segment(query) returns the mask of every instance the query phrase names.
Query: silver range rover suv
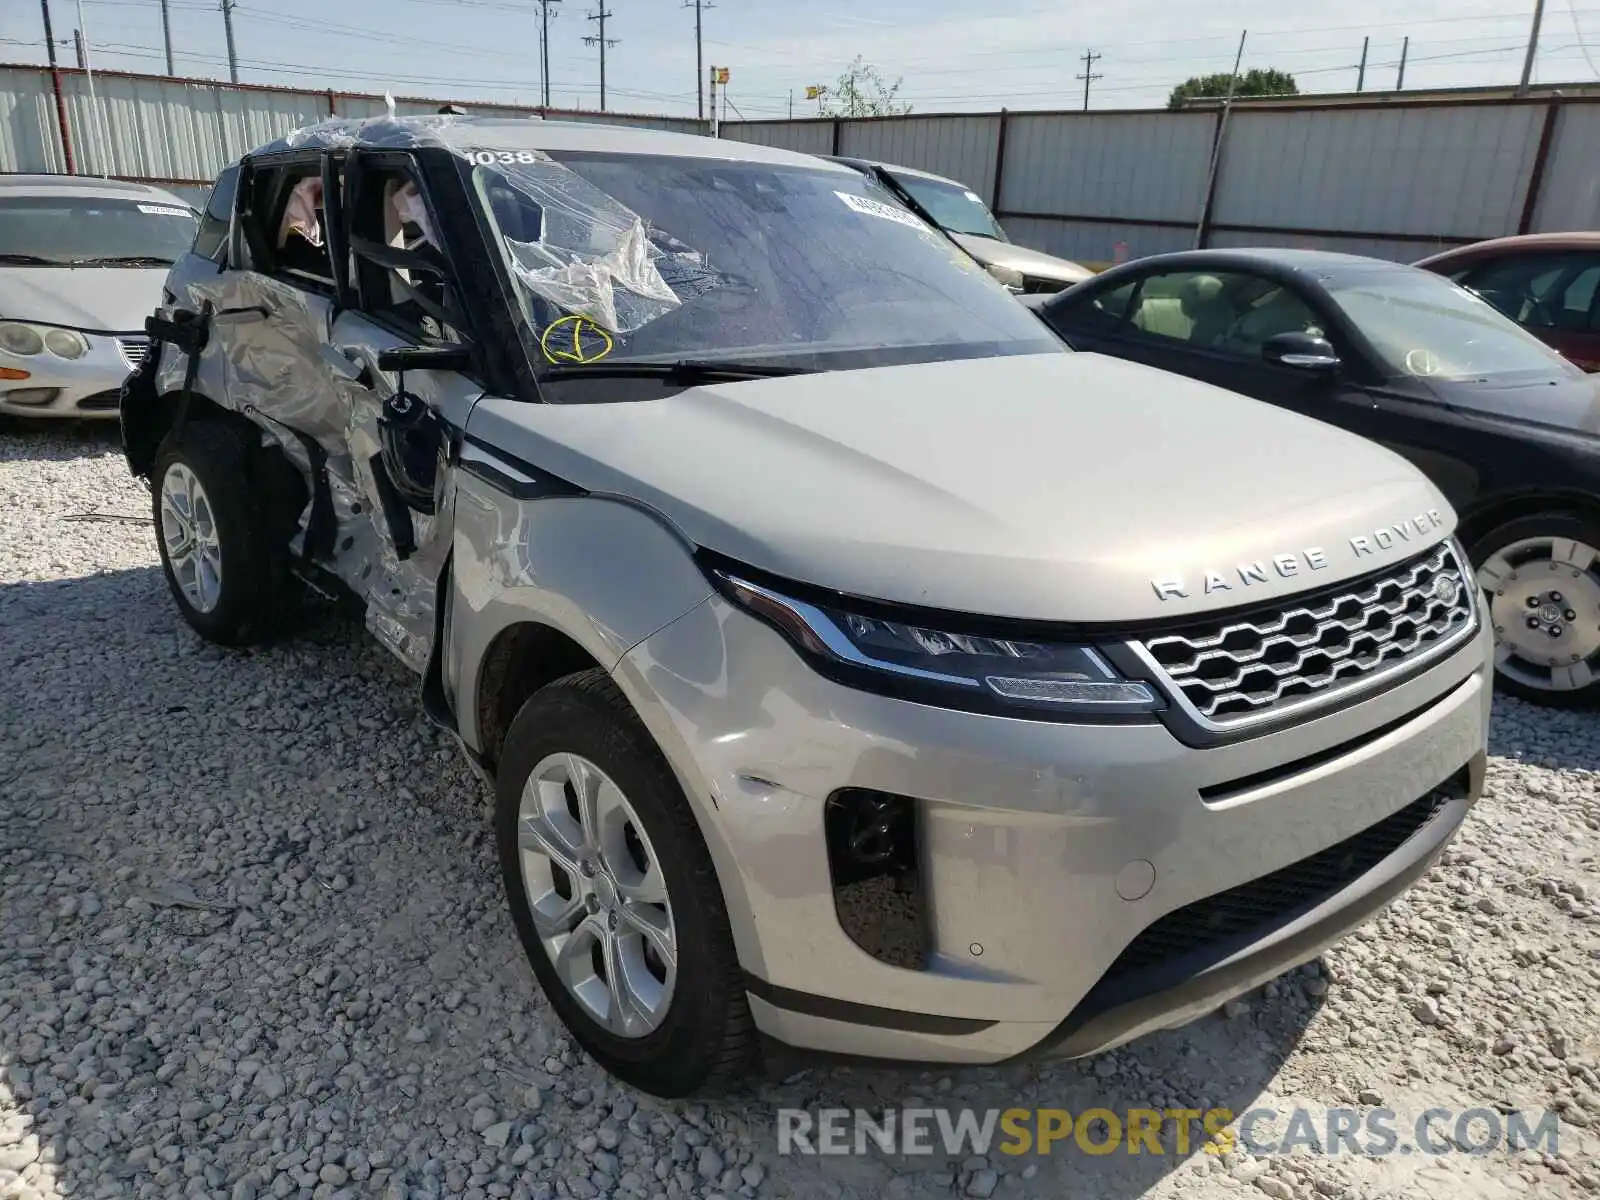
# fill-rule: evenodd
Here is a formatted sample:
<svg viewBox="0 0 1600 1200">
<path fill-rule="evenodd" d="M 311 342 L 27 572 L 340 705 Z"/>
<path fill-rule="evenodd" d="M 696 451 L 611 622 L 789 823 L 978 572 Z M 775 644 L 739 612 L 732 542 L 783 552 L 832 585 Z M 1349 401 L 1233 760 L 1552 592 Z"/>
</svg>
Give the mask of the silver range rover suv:
<svg viewBox="0 0 1600 1200">
<path fill-rule="evenodd" d="M 418 674 L 420 702 L 492 781 L 509 911 L 550 1004 L 592 1056 L 628 1083 L 667 1097 L 723 1087 L 781 1050 L 980 1065 L 1032 1054 L 1087 1055 L 1196 1018 L 1303 961 L 1373 916 L 1431 866 L 1480 792 L 1490 700 L 1490 637 L 1443 498 L 1399 456 L 1325 425 L 1142 366 L 1067 350 L 969 258 L 851 168 L 761 146 L 583 124 L 438 117 L 314 125 L 248 156 L 221 176 L 196 245 L 167 282 L 175 301 L 146 323 L 156 349 L 125 387 L 120 415 L 130 468 L 150 482 L 159 548 L 177 610 L 206 639 L 236 645 L 284 633 L 305 584 L 358 597 L 371 633 Z"/>
</svg>

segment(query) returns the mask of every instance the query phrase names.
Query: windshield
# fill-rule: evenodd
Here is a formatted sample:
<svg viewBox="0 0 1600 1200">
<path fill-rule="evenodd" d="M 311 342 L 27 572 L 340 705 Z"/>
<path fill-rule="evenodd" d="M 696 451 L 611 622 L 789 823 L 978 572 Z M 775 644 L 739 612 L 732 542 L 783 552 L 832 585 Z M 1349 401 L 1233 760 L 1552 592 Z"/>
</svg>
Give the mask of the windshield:
<svg viewBox="0 0 1600 1200">
<path fill-rule="evenodd" d="M 475 186 L 498 236 L 540 367 L 680 359 L 771 364 L 803 369 L 837 369 L 1013 354 L 1066 352 L 1038 320 L 965 254 L 857 172 L 695 158 L 517 151 L 515 162 L 486 165 L 487 151 L 475 154 Z"/>
<path fill-rule="evenodd" d="M 1395 375 L 1461 381 L 1502 380 L 1516 376 L 1577 374 L 1578 369 L 1477 296 L 1445 278 L 1423 270 L 1388 270 L 1356 274 L 1328 281 L 1327 288 L 1334 301 L 1375 348 L 1385 367 Z"/>
<path fill-rule="evenodd" d="M 193 211 L 170 201 L 68 196 L 0 196 L 0 266 L 83 264 L 104 260 L 130 260 L 128 265 L 141 265 L 144 259 L 175 262 L 191 246 L 198 223 Z"/>
<path fill-rule="evenodd" d="M 961 185 L 890 170 L 889 175 L 943 228 L 951 232 L 980 236 L 1002 241 L 1010 240 L 979 196 Z"/>
</svg>

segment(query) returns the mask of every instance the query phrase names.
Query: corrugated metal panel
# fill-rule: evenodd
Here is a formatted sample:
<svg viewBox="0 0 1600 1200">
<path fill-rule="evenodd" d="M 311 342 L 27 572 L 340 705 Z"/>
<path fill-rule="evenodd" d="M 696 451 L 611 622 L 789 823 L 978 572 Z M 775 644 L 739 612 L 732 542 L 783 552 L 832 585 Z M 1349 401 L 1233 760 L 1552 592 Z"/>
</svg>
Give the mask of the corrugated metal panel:
<svg viewBox="0 0 1600 1200">
<path fill-rule="evenodd" d="M 1541 232 L 1600 229 L 1600 105 L 1568 105 L 1561 110 L 1542 182 L 1532 228 Z"/>
<path fill-rule="evenodd" d="M 918 117 L 888 120 L 855 120 L 843 122 L 840 137 L 840 153 L 922 170 L 948 177 L 991 199 L 1000 119 L 993 115 L 966 117 Z"/>
<path fill-rule="evenodd" d="M 1008 234 L 1015 243 L 1087 265 L 1100 266 L 1118 261 L 1187 249 L 1193 245 L 1193 231 L 1188 229 L 1013 217 L 1002 222 Z"/>
<path fill-rule="evenodd" d="M 1289 233 L 1281 234 L 1239 232 L 1220 230 L 1211 234 L 1210 245 L 1218 248 L 1277 247 L 1323 250 L 1409 263 L 1459 244 L 1421 237 L 1414 239 L 1397 239 L 1366 237 L 1335 237 Z"/>
<path fill-rule="evenodd" d="M 1222 158 L 1214 217 L 1217 222 L 1424 235 L 1494 236 L 1515 229 L 1538 139 L 1542 109 L 1507 105 L 1284 112 L 1239 109 L 1230 121 Z"/>
<path fill-rule="evenodd" d="M 57 173 L 67 170 L 62 153 L 50 75 L 44 71 L 7 71 L 0 79 L 0 171 Z"/>
<path fill-rule="evenodd" d="M 736 140 L 804 153 L 825 155 L 832 153 L 833 137 L 833 122 L 826 120 L 803 120 L 783 123 L 728 123 L 720 127 L 720 136 Z"/>
<path fill-rule="evenodd" d="M 75 74 L 63 79 L 78 171 L 164 179 L 209 180 L 231 160 L 300 126 L 326 117 L 326 94 L 255 91 L 202 83 L 123 76 L 94 76 L 95 104 L 90 106 L 88 78 Z"/>
<path fill-rule="evenodd" d="M 1066 114 L 1013 116 L 1009 119 L 1000 209 L 1015 212 L 1119 217 L 1150 220 L 1197 221 L 1202 203 L 1215 119 L 1207 115 L 1155 112 L 1148 114 Z"/>
</svg>

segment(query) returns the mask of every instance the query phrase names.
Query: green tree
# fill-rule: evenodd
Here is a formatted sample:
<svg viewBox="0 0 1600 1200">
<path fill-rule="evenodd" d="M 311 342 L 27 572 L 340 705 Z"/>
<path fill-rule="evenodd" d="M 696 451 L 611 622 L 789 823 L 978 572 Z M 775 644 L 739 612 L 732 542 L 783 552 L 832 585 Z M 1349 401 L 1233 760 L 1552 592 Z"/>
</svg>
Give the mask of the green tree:
<svg viewBox="0 0 1600 1200">
<path fill-rule="evenodd" d="M 1248 97 L 1298 95 L 1298 87 L 1293 77 L 1287 73 L 1273 69 L 1252 69 L 1239 77 L 1234 93 L 1235 97 Z M 1168 108 L 1174 110 L 1182 108 L 1186 101 L 1205 98 L 1223 99 L 1227 97 L 1232 76 L 1228 73 L 1217 73 L 1212 75 L 1192 77 L 1174 88 L 1169 99 Z"/>
<path fill-rule="evenodd" d="M 889 83 L 878 69 L 858 55 L 833 85 L 825 88 L 819 100 L 819 111 L 822 115 L 838 117 L 862 117 L 904 115 L 911 111 L 911 105 L 897 98 L 904 82 L 902 76 Z"/>
</svg>

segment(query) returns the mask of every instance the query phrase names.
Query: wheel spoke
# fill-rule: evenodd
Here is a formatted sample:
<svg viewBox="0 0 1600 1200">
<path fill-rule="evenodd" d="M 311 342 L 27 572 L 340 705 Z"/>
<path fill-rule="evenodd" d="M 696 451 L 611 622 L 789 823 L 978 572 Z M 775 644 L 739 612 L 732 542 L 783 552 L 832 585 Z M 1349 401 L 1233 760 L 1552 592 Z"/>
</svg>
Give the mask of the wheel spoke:
<svg viewBox="0 0 1600 1200">
<path fill-rule="evenodd" d="M 518 824 L 518 846 L 525 853 L 536 853 L 544 856 L 575 880 L 578 876 L 577 855 L 543 815 L 523 815 Z"/>
<path fill-rule="evenodd" d="M 591 946 L 597 941 L 604 942 L 606 931 L 596 918 L 589 916 L 584 918 L 562 942 L 554 957 L 554 965 L 568 986 L 575 989 L 594 975 L 590 955 Z"/>
<path fill-rule="evenodd" d="M 1552 561 L 1566 564 L 1577 571 L 1588 571 L 1596 557 L 1596 550 L 1582 542 L 1564 539 L 1552 542 L 1551 553 Z"/>
<path fill-rule="evenodd" d="M 621 939 L 609 934 L 602 939 L 602 949 L 610 998 L 607 1024 L 615 1032 L 623 1036 L 637 1036 L 649 1030 L 654 1023 L 652 1009 L 638 995 L 627 958 L 624 954 Z"/>
<path fill-rule="evenodd" d="M 585 905 L 580 895 L 575 891 L 568 897 L 564 898 L 552 888 L 541 897 L 532 900 L 530 907 L 534 924 L 541 937 L 547 941 L 573 932 L 585 914 Z"/>
<path fill-rule="evenodd" d="M 1502 587 L 1505 582 L 1515 569 L 1501 551 L 1488 558 L 1478 570 L 1477 576 L 1480 587 L 1487 591 L 1493 592 Z"/>
<path fill-rule="evenodd" d="M 568 778 L 575 794 L 583 840 L 583 850 L 597 852 L 601 846 L 600 832 L 600 807 L 599 794 L 603 785 L 603 776 L 583 757 L 568 754 L 563 758 Z"/>
<path fill-rule="evenodd" d="M 671 921 L 666 911 L 649 904 L 623 903 L 618 909 L 625 929 L 641 936 L 669 971 L 674 971 L 676 963 L 676 948 Z"/>
<path fill-rule="evenodd" d="M 630 902 L 655 905 L 667 905 L 668 899 L 665 880 L 658 862 L 652 857 L 645 872 L 636 878 L 637 872 L 618 873 L 616 877 L 617 892 L 620 897 Z"/>
<path fill-rule="evenodd" d="M 1591 665 L 1588 661 L 1581 660 L 1577 662 L 1552 668 L 1551 675 L 1551 684 L 1554 691 L 1570 691 L 1582 689 L 1594 681 L 1595 675 Z"/>
</svg>

